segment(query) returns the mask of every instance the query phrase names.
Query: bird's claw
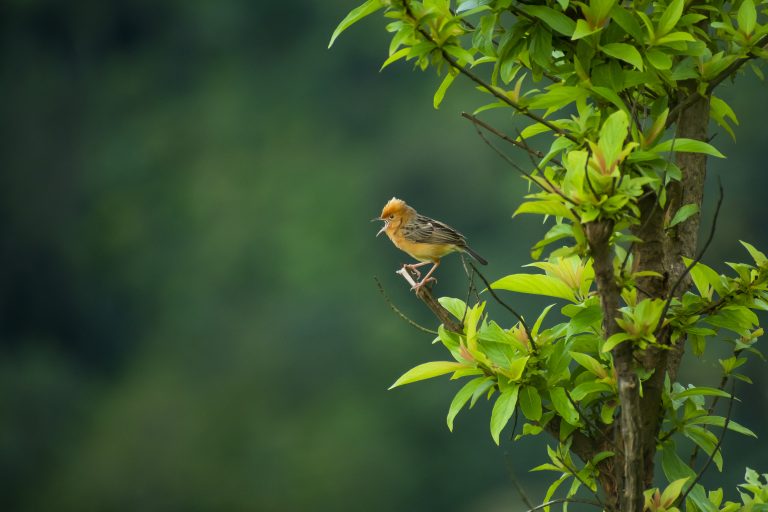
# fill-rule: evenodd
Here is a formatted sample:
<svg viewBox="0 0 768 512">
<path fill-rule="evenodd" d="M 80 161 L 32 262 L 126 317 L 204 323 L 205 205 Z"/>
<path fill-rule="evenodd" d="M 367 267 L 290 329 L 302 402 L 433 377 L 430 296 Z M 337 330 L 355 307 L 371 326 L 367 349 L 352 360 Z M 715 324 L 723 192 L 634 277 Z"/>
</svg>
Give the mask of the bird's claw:
<svg viewBox="0 0 768 512">
<path fill-rule="evenodd" d="M 437 279 L 434 277 L 430 277 L 426 279 L 417 283 L 413 286 L 411 288 L 412 291 L 417 291 L 422 287 L 428 283 L 431 282 L 437 283 Z"/>
<path fill-rule="evenodd" d="M 421 279 L 421 272 L 416 268 L 413 265 L 405 264 L 404 263 L 403 268 L 407 270 L 405 271 L 412 272 L 415 276 L 417 281 Z"/>
</svg>

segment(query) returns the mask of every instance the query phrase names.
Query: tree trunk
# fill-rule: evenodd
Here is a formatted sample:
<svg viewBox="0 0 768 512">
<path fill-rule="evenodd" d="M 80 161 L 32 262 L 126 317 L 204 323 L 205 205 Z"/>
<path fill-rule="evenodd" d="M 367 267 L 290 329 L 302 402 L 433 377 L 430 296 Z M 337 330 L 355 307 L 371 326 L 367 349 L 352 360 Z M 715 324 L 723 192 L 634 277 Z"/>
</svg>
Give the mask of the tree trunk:
<svg viewBox="0 0 768 512">
<path fill-rule="evenodd" d="M 620 420 L 614 425 L 616 444 L 621 450 L 614 458 L 615 475 L 601 475 L 600 482 L 608 498 L 605 508 L 631 512 L 641 512 L 644 503 L 642 491 L 652 485 L 656 442 L 663 418 L 661 401 L 665 376 L 675 380 L 683 353 L 685 339 L 680 339 L 672 349 L 664 350 L 652 347 L 640 353 L 634 353 L 629 343 L 621 344 L 613 350 L 620 404 Z M 701 216 L 695 215 L 668 231 L 664 226 L 680 207 L 687 204 L 702 205 L 707 156 L 696 153 L 678 153 L 676 163 L 682 169 L 682 180 L 667 186 L 667 204 L 662 209 L 656 196 L 647 197 L 640 202 L 641 222 L 632 232 L 643 241 L 633 247 L 633 271 L 654 271 L 663 277 L 642 277 L 637 280 L 639 300 L 645 297 L 667 299 L 672 292 L 679 297 L 691 284 L 687 276 L 673 291 L 672 289 L 686 269 L 681 257 L 694 258 Z M 619 293 L 613 269 L 613 257 L 608 250 L 609 231 L 613 229 L 612 223 L 596 222 L 585 226 L 594 262 L 596 284 L 605 316 L 604 329 L 606 338 L 615 333 Z M 676 122 L 676 138 L 687 138 L 706 141 L 709 121 L 709 98 L 702 98 L 681 112 Z M 643 397 L 639 396 L 638 362 L 647 370 L 655 371 L 643 384 Z M 670 332 L 663 328 L 656 338 L 659 344 L 670 345 Z"/>
</svg>

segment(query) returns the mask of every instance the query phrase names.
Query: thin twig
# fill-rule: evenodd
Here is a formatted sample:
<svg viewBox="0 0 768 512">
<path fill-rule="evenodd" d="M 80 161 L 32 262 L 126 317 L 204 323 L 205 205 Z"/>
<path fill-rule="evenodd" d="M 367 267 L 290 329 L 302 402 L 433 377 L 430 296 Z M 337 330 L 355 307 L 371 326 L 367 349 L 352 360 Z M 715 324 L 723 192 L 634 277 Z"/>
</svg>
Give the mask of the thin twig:
<svg viewBox="0 0 768 512">
<path fill-rule="evenodd" d="M 374 276 L 374 280 L 375 280 L 379 290 L 384 299 L 392 310 L 401 318 L 414 327 L 421 331 L 435 335 L 438 335 L 438 332 L 427 328 L 419 324 L 410 318 L 394 305 L 394 303 L 390 300 L 378 278 Z"/>
<path fill-rule="evenodd" d="M 731 395 L 729 399 L 729 403 L 722 431 L 715 446 L 705 464 L 697 474 L 694 480 L 684 493 L 676 500 L 676 503 L 684 503 L 687 496 L 702 477 L 704 473 L 708 468 L 722 444 L 730 420 L 735 394 L 735 380 L 733 380 L 731 386 Z"/>
<path fill-rule="evenodd" d="M 534 512 L 541 509 L 548 507 L 555 504 L 564 503 L 577 503 L 591 505 L 597 507 L 603 508 L 603 504 L 597 502 L 575 498 L 563 498 L 559 499 L 554 499 L 530 509 L 526 512 Z"/>
<path fill-rule="evenodd" d="M 557 456 L 557 458 L 564 467 L 570 472 L 572 476 L 578 480 L 585 488 L 592 492 L 600 505 L 603 506 L 603 503 L 596 491 L 593 491 L 582 478 L 581 478 L 576 470 L 567 464 L 563 457 Z"/>
<path fill-rule="evenodd" d="M 531 332 L 522 316 L 500 298 L 498 296 L 492 288 L 490 284 L 483 274 L 478 270 L 474 263 L 470 262 L 470 266 L 474 269 L 476 274 L 480 277 L 489 292 L 496 301 L 514 315 L 518 320 L 522 326 L 531 344 L 532 350 L 536 353 L 537 348 Z"/>
<path fill-rule="evenodd" d="M 520 173 L 534 183 L 535 183 L 543 190 L 547 192 L 554 193 L 558 195 L 571 204 L 576 205 L 574 201 L 568 197 L 553 184 L 549 180 L 544 173 L 540 171 L 541 176 L 544 181 L 550 188 L 545 187 L 528 172 L 526 171 L 488 140 L 479 128 L 476 125 L 476 130 L 478 134 L 485 143 L 487 145 L 503 159 Z"/>
<path fill-rule="evenodd" d="M 460 255 L 463 267 L 468 277 L 469 283 L 467 294 L 465 301 L 465 309 L 462 318 L 462 323 L 464 323 L 469 307 L 468 305 L 471 293 L 475 289 L 474 282 L 474 269 L 472 269 L 471 274 L 467 269 L 467 267 L 464 255 L 462 252 Z M 479 297 L 478 300 L 479 303 Z"/>
<path fill-rule="evenodd" d="M 512 144 L 517 147 L 526 151 L 538 158 L 544 158 L 546 155 L 542 152 L 531 148 L 528 145 L 516 140 L 473 115 L 462 111 L 461 116 L 475 124 L 480 126 L 500 138 Z M 553 162 L 562 168 L 562 165 L 557 159 L 552 159 Z"/>
<path fill-rule="evenodd" d="M 526 506 L 530 509 L 534 507 L 531 500 L 530 500 L 521 484 L 516 476 L 514 472 L 512 464 L 512 460 L 509 452 L 504 452 L 505 460 L 508 472 L 511 480 L 522 500 Z"/>
<path fill-rule="evenodd" d="M 688 265 L 675 282 L 671 288 L 666 302 L 654 332 L 658 332 L 664 323 L 665 318 L 678 287 L 696 264 L 700 262 L 712 242 L 715 232 L 718 218 L 724 195 L 722 184 L 718 176 L 719 196 L 715 210 L 710 232 L 704 245 L 699 253 L 693 261 Z"/>
</svg>

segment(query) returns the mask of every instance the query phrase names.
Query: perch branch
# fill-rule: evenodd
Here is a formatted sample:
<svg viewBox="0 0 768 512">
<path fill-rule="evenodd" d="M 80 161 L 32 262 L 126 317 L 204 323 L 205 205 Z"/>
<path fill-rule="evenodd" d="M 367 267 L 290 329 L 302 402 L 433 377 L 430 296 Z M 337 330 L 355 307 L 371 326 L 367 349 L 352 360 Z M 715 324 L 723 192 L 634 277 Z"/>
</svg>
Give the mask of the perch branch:
<svg viewBox="0 0 768 512">
<path fill-rule="evenodd" d="M 442 323 L 446 329 L 456 333 L 463 333 L 463 323 L 458 323 L 453 317 L 450 312 L 441 305 L 438 300 L 434 298 L 429 288 L 425 286 L 421 286 L 416 291 L 416 295 L 433 313 Z M 401 275 L 408 283 L 412 288 L 417 284 L 411 275 L 405 267 L 399 269 L 396 273 Z"/>
</svg>

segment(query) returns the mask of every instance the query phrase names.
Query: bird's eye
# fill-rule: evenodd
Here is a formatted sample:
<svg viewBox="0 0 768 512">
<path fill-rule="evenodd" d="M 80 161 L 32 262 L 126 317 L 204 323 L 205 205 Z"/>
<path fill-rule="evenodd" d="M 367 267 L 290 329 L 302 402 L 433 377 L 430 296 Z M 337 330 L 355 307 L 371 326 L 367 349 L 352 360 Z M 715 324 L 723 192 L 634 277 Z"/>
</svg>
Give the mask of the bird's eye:
<svg viewBox="0 0 768 512">
<path fill-rule="evenodd" d="M 389 219 L 394 219 L 395 215 L 394 217 L 394 214 L 393 214 L 389 216 Z"/>
</svg>

